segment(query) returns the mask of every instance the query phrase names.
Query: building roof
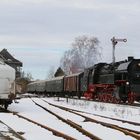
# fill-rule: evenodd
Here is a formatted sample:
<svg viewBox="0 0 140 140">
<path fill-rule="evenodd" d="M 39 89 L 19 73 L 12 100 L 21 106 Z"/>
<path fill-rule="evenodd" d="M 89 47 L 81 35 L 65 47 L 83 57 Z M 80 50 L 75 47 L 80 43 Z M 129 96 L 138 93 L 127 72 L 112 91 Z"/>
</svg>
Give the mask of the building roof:
<svg viewBox="0 0 140 140">
<path fill-rule="evenodd" d="M 56 77 L 60 76 L 64 76 L 65 74 L 63 70 L 59 67 L 54 75 Z"/>
<path fill-rule="evenodd" d="M 65 77 L 69 77 L 80 76 L 78 75 L 83 74 L 83 72 L 78 72 L 80 73 L 76 73 L 65 76 Z"/>
<path fill-rule="evenodd" d="M 18 66 L 22 67 L 22 62 L 21 62 L 13 57 L 7 50 L 7 49 L 4 48 L 0 53 L 0 57 L 4 60 L 5 63 L 10 64 L 16 64 Z"/>
</svg>

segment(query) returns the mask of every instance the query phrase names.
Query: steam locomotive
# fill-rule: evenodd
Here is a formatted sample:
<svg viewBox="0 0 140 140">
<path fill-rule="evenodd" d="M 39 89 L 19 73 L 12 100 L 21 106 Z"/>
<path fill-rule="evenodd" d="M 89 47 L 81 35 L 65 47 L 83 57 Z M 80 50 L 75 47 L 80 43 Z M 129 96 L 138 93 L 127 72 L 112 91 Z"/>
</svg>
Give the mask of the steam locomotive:
<svg viewBox="0 0 140 140">
<path fill-rule="evenodd" d="M 88 99 L 98 99 L 99 101 L 110 102 L 118 102 L 122 101 L 124 102 L 128 101 L 128 103 L 133 103 L 135 100 L 138 101 L 140 100 L 140 59 L 135 59 L 132 57 L 128 57 L 128 60 L 117 62 L 113 64 L 100 63 L 95 65 L 92 67 L 86 70 L 85 70 L 84 74 L 83 88 L 87 89 L 87 90 L 84 95 Z"/>
<path fill-rule="evenodd" d="M 43 93 L 49 96 L 77 96 L 80 98 L 84 96 L 87 99 L 97 100 L 105 102 L 112 102 L 116 103 L 123 102 L 127 102 L 131 104 L 135 101 L 140 101 L 140 59 L 135 59 L 132 57 L 128 57 L 128 60 L 126 60 L 114 63 L 106 64 L 108 63 L 100 63 L 96 64 L 93 66 L 84 70 L 83 72 L 70 75 L 66 76 L 57 77 L 50 80 L 39 81 L 28 84 L 28 90 L 26 91 L 33 93 Z"/>
</svg>

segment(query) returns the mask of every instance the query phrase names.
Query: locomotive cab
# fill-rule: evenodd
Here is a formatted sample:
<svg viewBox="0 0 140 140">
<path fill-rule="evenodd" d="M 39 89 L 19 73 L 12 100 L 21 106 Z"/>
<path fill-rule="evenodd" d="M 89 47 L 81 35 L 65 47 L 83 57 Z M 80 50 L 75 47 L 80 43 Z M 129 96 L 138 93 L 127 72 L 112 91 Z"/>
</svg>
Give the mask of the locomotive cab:
<svg viewBox="0 0 140 140">
<path fill-rule="evenodd" d="M 131 60 L 124 63 L 120 64 L 116 70 L 115 75 L 115 81 L 120 81 L 119 88 L 119 95 L 121 99 L 125 101 L 126 100 L 128 99 L 128 102 L 134 102 L 134 100 L 135 100 L 139 101 L 140 99 L 140 59 L 131 59 Z"/>
<path fill-rule="evenodd" d="M 116 70 L 115 71 L 115 75 L 114 79 L 115 83 L 116 84 L 118 89 L 119 99 L 123 101 L 123 102 L 127 102 L 126 101 L 128 97 L 129 87 L 129 81 L 127 68 L 130 62 L 128 62 L 120 64 Z"/>
<path fill-rule="evenodd" d="M 130 89 L 133 94 L 134 92 L 135 100 L 140 101 L 140 59 L 134 59 L 131 63 L 128 68 L 129 78 Z"/>
</svg>

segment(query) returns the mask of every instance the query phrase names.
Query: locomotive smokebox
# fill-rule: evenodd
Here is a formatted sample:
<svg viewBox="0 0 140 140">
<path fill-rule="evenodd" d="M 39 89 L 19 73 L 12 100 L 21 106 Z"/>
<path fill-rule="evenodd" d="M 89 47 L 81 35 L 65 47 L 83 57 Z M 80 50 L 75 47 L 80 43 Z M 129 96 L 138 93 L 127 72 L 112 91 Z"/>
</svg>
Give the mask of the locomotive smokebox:
<svg viewBox="0 0 140 140">
<path fill-rule="evenodd" d="M 128 61 L 130 61 L 134 59 L 134 57 L 132 56 L 128 56 Z"/>
</svg>

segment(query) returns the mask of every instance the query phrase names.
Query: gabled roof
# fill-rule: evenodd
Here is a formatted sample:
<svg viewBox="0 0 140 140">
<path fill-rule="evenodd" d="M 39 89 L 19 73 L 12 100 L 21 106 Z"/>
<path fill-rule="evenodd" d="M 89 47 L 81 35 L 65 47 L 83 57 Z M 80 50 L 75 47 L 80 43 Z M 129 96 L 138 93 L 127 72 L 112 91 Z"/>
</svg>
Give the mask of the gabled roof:
<svg viewBox="0 0 140 140">
<path fill-rule="evenodd" d="M 13 57 L 7 50 L 7 49 L 4 48 L 0 53 L 0 57 L 4 60 L 5 63 L 10 64 L 15 64 L 22 67 L 22 62 L 21 62 Z"/>
<path fill-rule="evenodd" d="M 64 76 L 65 74 L 63 70 L 59 67 L 54 75 L 56 77 L 60 76 Z"/>
</svg>

